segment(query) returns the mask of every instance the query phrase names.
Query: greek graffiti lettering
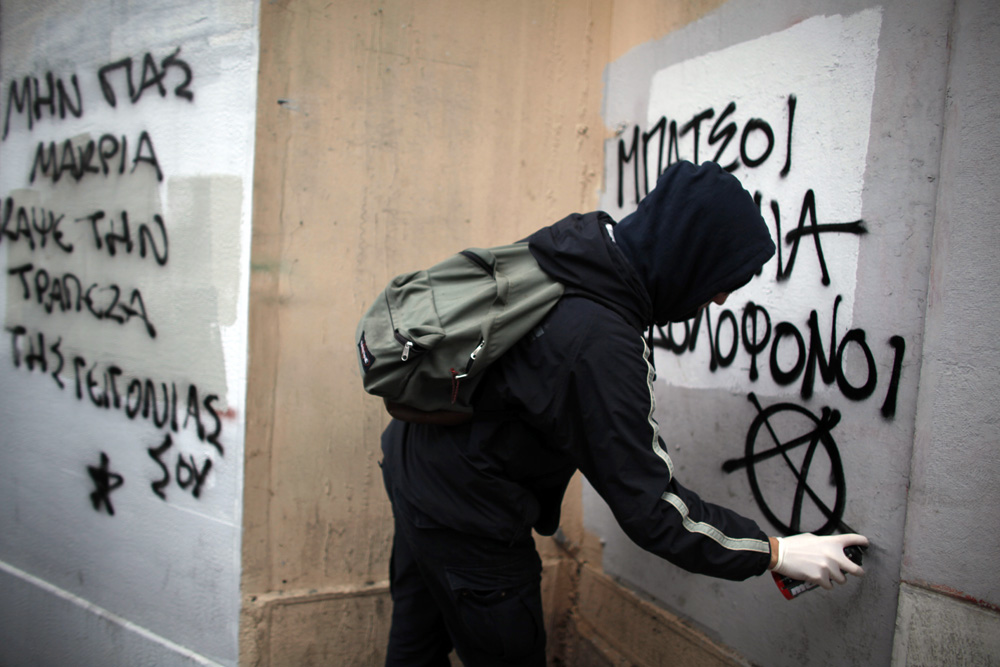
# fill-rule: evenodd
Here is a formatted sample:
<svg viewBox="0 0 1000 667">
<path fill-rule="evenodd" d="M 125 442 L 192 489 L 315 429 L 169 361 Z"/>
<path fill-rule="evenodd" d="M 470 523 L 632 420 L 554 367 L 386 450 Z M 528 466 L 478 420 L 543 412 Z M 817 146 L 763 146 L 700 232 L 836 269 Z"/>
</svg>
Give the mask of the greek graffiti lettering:
<svg viewBox="0 0 1000 667">
<path fill-rule="evenodd" d="M 217 456 L 224 456 L 223 429 L 218 396 L 196 383 L 132 372 L 110 358 L 114 353 L 84 352 L 64 335 L 53 335 L 44 324 L 47 318 L 77 317 L 89 327 L 111 325 L 141 332 L 145 341 L 156 341 L 158 333 L 153 321 L 154 304 L 149 304 L 141 288 L 102 273 L 101 279 L 86 275 L 97 262 L 111 269 L 141 266 L 154 270 L 169 266 L 169 228 L 161 212 L 137 212 L 113 205 L 78 207 L 46 205 L 31 192 L 0 198 L 0 243 L 17 250 L 5 271 L 12 301 L 22 303 L 24 321 L 6 326 L 13 368 L 49 376 L 59 389 L 91 408 L 145 423 L 161 432 L 162 444 L 148 449 L 154 471 L 149 488 L 164 501 L 172 487 L 202 498 Z M 6 81 L 2 138 L 34 132 L 41 126 L 80 119 L 100 107 L 117 114 L 132 113 L 156 100 L 194 103 L 195 70 L 177 47 L 161 52 L 148 51 L 116 58 L 86 71 L 27 73 Z M 42 194 L 57 187 L 61 193 L 75 193 L 67 185 L 84 187 L 146 175 L 138 185 L 163 182 L 165 173 L 151 132 L 140 129 L 133 133 L 106 131 L 35 142 L 24 156 L 24 180 Z M 99 464 L 86 466 L 95 487 L 90 497 L 94 510 L 114 516 L 111 494 L 125 483 L 125 472 L 112 469 L 109 453 L 101 452 Z M 191 441 L 206 448 L 202 455 L 188 451 Z M 6 153 L 4 164 L 9 167 L 11 153 Z"/>
<path fill-rule="evenodd" d="M 195 94 L 189 89 L 193 79 L 193 71 L 187 63 L 179 58 L 180 47 L 160 61 L 159 67 L 150 52 L 143 55 L 139 85 L 135 84 L 134 61 L 131 56 L 103 66 L 97 71 L 104 100 L 112 107 L 117 107 L 117 97 L 111 75 L 119 70 L 124 72 L 128 93 L 128 100 L 133 104 L 137 103 L 148 89 L 154 88 L 158 91 L 161 98 L 168 95 L 165 81 L 172 68 L 180 70 L 180 75 L 184 78 L 175 87 L 173 91 L 174 95 L 192 102 Z"/>
<path fill-rule="evenodd" d="M 43 267 L 36 267 L 32 262 L 9 268 L 7 273 L 20 279 L 24 301 L 40 305 L 47 315 L 57 310 L 64 313 L 88 313 L 98 320 L 108 320 L 124 326 L 134 318 L 144 324 L 144 330 L 150 338 L 156 338 L 156 330 L 149 318 L 140 289 L 132 289 L 126 301 L 123 297 L 123 290 L 116 284 L 101 286 L 94 282 L 84 290 L 78 277 L 68 272 L 56 277 Z"/>
<path fill-rule="evenodd" d="M 108 256 L 133 255 L 137 249 L 140 259 L 151 258 L 158 266 L 165 266 L 169 259 L 169 235 L 165 221 L 159 213 L 153 213 L 149 221 L 133 222 L 128 211 L 122 210 L 110 215 L 101 209 L 72 219 L 72 223 L 89 223 L 89 238 L 86 232 L 87 224 L 76 231 L 63 225 L 67 218 L 67 214 L 36 206 L 27 207 L 16 203 L 13 197 L 7 197 L 0 206 L 0 243 L 26 243 L 30 251 L 47 248 L 50 242 L 67 255 L 72 254 L 75 248 L 73 241 L 92 241 L 94 250 L 106 252 Z"/>
<path fill-rule="evenodd" d="M 853 401 L 864 401 L 873 395 L 878 385 L 878 373 L 874 353 L 863 329 L 852 329 L 837 339 L 837 313 L 842 297 L 838 295 L 833 302 L 828 346 L 825 351 L 819 326 L 818 311 L 812 310 L 807 321 L 807 336 L 794 324 L 784 321 L 773 324 L 767 308 L 748 301 L 740 317 L 728 309 L 722 310 L 714 330 L 711 321 L 711 308 L 705 308 L 693 320 L 669 324 L 665 327 L 658 327 L 652 345 L 666 349 L 679 356 L 695 351 L 704 319 L 709 353 L 709 370 L 713 372 L 731 365 L 740 350 L 749 355 L 748 380 L 755 383 L 759 377 L 757 358 L 768 351 L 768 374 L 778 385 L 789 385 L 801 380 L 800 395 L 804 400 L 812 397 L 818 368 L 820 379 L 827 385 L 836 385 L 842 395 Z M 887 342 L 893 351 L 893 363 L 881 414 L 888 419 L 894 416 L 905 342 L 900 336 L 894 336 Z M 845 356 L 851 347 L 857 348 L 865 360 L 866 375 L 863 382 L 851 382 L 845 370 Z M 729 349 L 721 350 L 720 333 L 728 329 Z"/>
<path fill-rule="evenodd" d="M 630 148 L 626 148 L 626 140 L 619 138 L 617 155 L 618 185 L 617 199 L 619 208 L 624 205 L 625 187 L 624 166 L 632 162 L 635 202 L 651 191 L 647 174 L 650 167 L 649 150 L 651 143 L 656 145 L 656 177 L 667 167 L 682 159 L 682 144 L 684 144 L 684 155 L 696 164 L 700 162 L 702 145 L 702 124 L 715 117 L 715 108 L 708 108 L 696 114 L 678 127 L 678 118 L 669 120 L 663 115 L 648 132 L 641 132 L 638 126 L 633 129 Z M 726 122 L 736 110 L 737 104 L 730 100 L 707 134 L 708 148 L 720 144 L 711 161 L 718 163 L 731 173 L 742 164 L 750 168 L 758 168 L 767 162 L 774 153 L 776 138 L 772 123 L 760 118 L 749 118 L 741 133 L 735 121 Z M 787 98 L 787 129 L 783 151 L 785 159 L 780 174 L 783 178 L 791 171 L 794 120 L 797 98 L 791 93 Z M 766 141 L 763 147 L 759 147 L 758 136 Z M 733 140 L 739 132 L 740 138 L 735 145 Z M 662 162 L 666 152 L 667 164 Z M 682 141 L 690 134 L 690 141 Z"/>
<path fill-rule="evenodd" d="M 173 96 L 191 102 L 195 99 L 191 87 L 194 80 L 194 69 L 179 55 L 182 48 L 178 48 L 158 61 L 149 51 L 141 56 L 141 65 L 137 66 L 131 56 L 100 66 L 94 74 L 99 84 L 103 100 L 112 108 L 117 108 L 122 85 L 118 82 L 123 78 L 128 100 L 132 105 L 137 104 L 148 90 L 155 90 L 161 98 L 167 98 L 172 90 Z M 30 75 L 12 79 L 7 86 L 3 134 L 1 139 L 6 141 L 11 128 L 12 118 L 23 118 L 29 131 L 33 131 L 36 124 L 44 119 L 82 118 L 84 114 L 84 98 L 81 92 L 79 79 L 76 73 L 70 74 L 67 79 L 48 70 L 42 77 Z"/>
<path fill-rule="evenodd" d="M 123 134 L 120 144 L 117 138 L 109 134 L 104 134 L 97 140 L 89 139 L 84 143 L 76 143 L 71 139 L 64 140 L 58 147 L 56 141 L 38 143 L 28 181 L 33 184 L 38 176 L 51 178 L 52 183 L 57 183 L 65 172 L 78 182 L 89 174 L 102 175 L 106 177 L 114 171 L 114 159 L 118 161 L 117 174 L 125 174 L 129 154 L 127 137 Z M 131 162 L 130 174 L 135 172 L 141 163 L 152 168 L 158 181 L 163 181 L 163 174 L 149 133 L 143 130 L 139 136 Z"/>
<path fill-rule="evenodd" d="M 189 490 L 193 497 L 200 498 L 202 487 L 212 467 L 212 460 L 208 458 L 199 466 L 194 456 L 190 455 L 178 454 L 176 460 L 173 477 L 171 477 L 171 471 L 163 457 L 174 444 L 171 436 L 168 432 L 160 446 L 147 449 L 148 454 L 156 463 L 160 470 L 161 477 L 151 482 L 150 486 L 153 492 L 163 500 L 167 500 L 165 489 L 173 479 L 182 490 Z"/>
<path fill-rule="evenodd" d="M 71 369 L 76 400 L 88 402 L 99 409 L 120 411 L 130 420 L 142 419 L 148 421 L 158 428 L 168 429 L 175 433 L 185 430 L 191 430 L 200 441 L 210 445 L 221 455 L 225 454 L 222 442 L 223 423 L 216 405 L 219 399 L 217 395 L 205 392 L 194 383 L 189 383 L 184 391 L 174 382 L 136 377 L 114 363 L 99 361 L 90 362 L 83 356 L 75 355 L 69 361 L 60 349 L 64 341 L 61 337 L 46 345 L 45 332 L 38 331 L 30 332 L 23 324 L 5 328 L 10 335 L 12 359 L 15 367 L 49 374 L 61 390 L 65 388 L 61 373 Z M 126 384 L 122 379 L 126 377 L 130 378 Z"/>
<path fill-rule="evenodd" d="M 58 118 L 65 119 L 68 111 L 75 119 L 83 116 L 83 101 L 79 86 L 79 81 L 75 73 L 69 77 L 75 94 L 72 98 L 67 92 L 66 85 L 61 77 L 55 78 L 51 70 L 44 75 L 45 93 L 42 92 L 42 83 L 37 76 L 24 76 L 19 87 L 17 79 L 11 80 L 8 87 L 4 126 L 3 139 L 7 138 L 10 128 L 11 112 L 15 111 L 26 116 L 29 130 L 33 129 L 34 123 L 44 118 L 44 111 L 48 109 L 48 115 L 55 118 L 58 99 Z"/>
</svg>

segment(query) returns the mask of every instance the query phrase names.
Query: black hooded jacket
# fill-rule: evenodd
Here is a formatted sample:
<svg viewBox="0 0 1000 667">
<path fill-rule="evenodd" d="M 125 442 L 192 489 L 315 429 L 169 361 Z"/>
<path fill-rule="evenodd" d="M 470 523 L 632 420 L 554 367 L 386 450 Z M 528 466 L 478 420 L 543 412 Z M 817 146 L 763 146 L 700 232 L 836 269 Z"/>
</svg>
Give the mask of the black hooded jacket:
<svg viewBox="0 0 1000 667">
<path fill-rule="evenodd" d="M 542 269 L 566 285 L 566 293 L 542 323 L 491 367 L 481 386 L 476 409 L 486 413 L 505 411 L 516 419 L 483 419 L 448 427 L 392 421 L 383 435 L 384 466 L 396 492 L 402 493 L 427 523 L 478 536 L 513 542 L 533 529 L 544 535 L 557 530 L 562 497 L 572 474 L 579 469 L 610 507 L 622 529 L 640 546 L 689 571 L 738 580 L 765 572 L 771 554 L 766 536 L 752 520 L 701 499 L 677 481 L 654 415 L 653 370 L 643 332 L 649 325 L 693 316 L 700 305 L 747 282 L 774 253 L 774 246 L 753 201 L 736 179 L 711 163 L 698 167 L 683 162 L 668 169 L 635 213 L 609 231 L 614 221 L 602 212 L 572 215 L 533 234 L 527 241 Z"/>
</svg>

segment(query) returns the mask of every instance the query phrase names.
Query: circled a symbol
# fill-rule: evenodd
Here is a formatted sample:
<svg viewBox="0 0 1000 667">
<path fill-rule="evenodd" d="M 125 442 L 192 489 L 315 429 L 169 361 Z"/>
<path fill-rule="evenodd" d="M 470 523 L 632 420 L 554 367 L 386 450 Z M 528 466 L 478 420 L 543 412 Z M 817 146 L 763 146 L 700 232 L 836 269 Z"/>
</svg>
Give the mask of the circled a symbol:
<svg viewBox="0 0 1000 667">
<path fill-rule="evenodd" d="M 754 394 L 750 392 L 749 399 L 759 411 L 748 431 L 744 458 L 727 460 L 722 467 L 728 473 L 745 467 L 753 495 L 764 515 L 775 527 L 786 535 L 809 532 L 819 535 L 829 534 L 836 530 L 854 532 L 842 522 L 845 504 L 845 479 L 839 451 L 831 432 L 840 420 L 840 411 L 824 407 L 819 417 L 804 407 L 791 403 L 780 403 L 763 408 Z M 771 483 L 776 479 L 792 480 L 794 492 L 791 498 L 775 495 L 784 492 L 788 485 L 775 489 L 773 483 L 766 484 L 771 503 L 766 500 L 761 477 Z M 757 467 L 766 463 L 767 468 L 759 472 Z M 802 525 L 812 521 L 820 525 Z M 779 519 L 778 512 L 787 516 Z"/>
</svg>

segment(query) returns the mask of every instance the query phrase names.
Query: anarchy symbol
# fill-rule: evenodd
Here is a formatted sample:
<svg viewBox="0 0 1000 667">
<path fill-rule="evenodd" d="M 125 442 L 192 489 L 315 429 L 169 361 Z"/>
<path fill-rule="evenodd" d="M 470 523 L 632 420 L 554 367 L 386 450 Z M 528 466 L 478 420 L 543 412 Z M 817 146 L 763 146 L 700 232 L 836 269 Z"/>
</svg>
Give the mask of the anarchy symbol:
<svg viewBox="0 0 1000 667">
<path fill-rule="evenodd" d="M 759 412 L 747 434 L 744 458 L 726 460 L 722 469 L 730 473 L 745 466 L 754 497 L 764 515 L 778 529 L 788 535 L 806 532 L 822 535 L 838 530 L 842 532 L 855 532 L 842 521 L 845 504 L 845 480 L 839 451 L 830 431 L 840 422 L 840 411 L 824 407 L 819 418 L 807 409 L 792 403 L 781 403 L 763 408 L 754 393 L 747 396 Z M 781 519 L 767 502 L 758 477 L 757 465 L 779 456 L 791 472 L 795 490 L 790 503 L 786 499 L 780 503 L 782 511 L 791 513 L 787 523 Z M 777 434 L 772 420 L 780 421 L 782 429 L 802 434 L 783 441 Z M 781 479 L 782 473 L 772 467 L 762 474 L 769 481 Z M 808 521 L 826 520 L 816 528 L 803 528 L 804 514 Z M 821 450 L 829 461 L 824 463 L 816 456 Z M 807 506 L 806 497 L 812 503 Z M 789 479 L 785 472 L 782 478 Z"/>
</svg>

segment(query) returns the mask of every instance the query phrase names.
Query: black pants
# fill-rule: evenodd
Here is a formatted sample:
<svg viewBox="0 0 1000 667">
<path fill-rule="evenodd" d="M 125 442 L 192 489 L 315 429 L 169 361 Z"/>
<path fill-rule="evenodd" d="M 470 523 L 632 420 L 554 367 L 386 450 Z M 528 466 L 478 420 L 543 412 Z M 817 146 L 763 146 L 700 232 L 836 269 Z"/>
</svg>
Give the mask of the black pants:
<svg viewBox="0 0 1000 667">
<path fill-rule="evenodd" d="M 540 591 L 541 563 L 530 534 L 513 545 L 495 540 L 462 534 L 441 526 L 415 508 L 393 489 L 388 475 L 384 474 L 386 488 L 393 506 L 395 531 L 390 570 L 393 611 L 386 665 L 390 667 L 447 666 L 449 654 L 453 646 L 466 667 L 497 665 L 545 666 L 545 640 Z"/>
</svg>

